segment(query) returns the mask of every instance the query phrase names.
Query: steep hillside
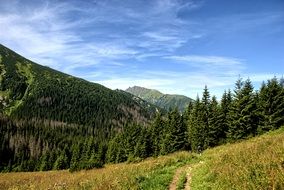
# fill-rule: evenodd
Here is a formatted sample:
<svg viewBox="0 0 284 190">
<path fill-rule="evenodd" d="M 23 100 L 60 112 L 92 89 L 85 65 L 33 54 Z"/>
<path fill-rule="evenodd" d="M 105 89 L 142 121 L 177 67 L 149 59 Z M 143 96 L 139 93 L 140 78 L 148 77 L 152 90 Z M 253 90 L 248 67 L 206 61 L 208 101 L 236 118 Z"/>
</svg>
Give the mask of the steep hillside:
<svg viewBox="0 0 284 190">
<path fill-rule="evenodd" d="M 0 44 L 0 111 L 9 116 L 20 119 L 29 118 L 36 118 L 59 121 L 69 123 L 74 123 L 99 127 L 108 125 L 121 126 L 129 122 L 144 124 L 149 120 L 156 111 L 156 107 L 150 105 L 145 103 L 141 105 L 141 101 L 117 91 L 110 90 L 101 85 L 70 76 L 66 74 L 56 71 L 47 67 L 41 66 L 28 60 L 5 47 Z"/>
<path fill-rule="evenodd" d="M 135 87 L 129 87 L 126 91 L 147 101 L 162 108 L 169 110 L 169 109 L 177 107 L 179 111 L 185 111 L 189 103 L 192 102 L 192 99 L 182 95 L 176 95 L 164 94 L 158 91 L 153 89 L 149 89 L 137 86 L 133 86 Z"/>
<path fill-rule="evenodd" d="M 105 163 L 105 156 L 109 140 L 115 134 L 123 128 L 129 125 L 138 125 L 143 128 L 149 123 L 154 114 L 160 109 L 141 99 L 123 91 L 113 91 L 101 85 L 83 80 L 54 70 L 47 67 L 41 66 L 28 60 L 0 44 L 0 160 L 0 171 L 31 171 L 59 169 L 64 169 L 77 170 L 89 168 L 100 167 Z"/>
</svg>

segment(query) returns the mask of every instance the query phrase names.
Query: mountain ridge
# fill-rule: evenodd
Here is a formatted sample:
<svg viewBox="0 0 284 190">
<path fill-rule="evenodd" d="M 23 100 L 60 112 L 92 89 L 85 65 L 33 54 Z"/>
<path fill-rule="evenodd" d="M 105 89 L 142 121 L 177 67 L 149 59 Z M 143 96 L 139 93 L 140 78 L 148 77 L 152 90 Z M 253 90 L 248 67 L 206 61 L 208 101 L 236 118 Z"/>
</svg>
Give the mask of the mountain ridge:
<svg viewBox="0 0 284 190">
<path fill-rule="evenodd" d="M 150 102 L 150 103 L 165 109 L 168 110 L 172 109 L 176 107 L 177 107 L 180 112 L 184 112 L 186 109 L 189 103 L 193 101 L 192 99 L 188 97 L 183 95 L 173 94 L 164 94 L 159 91 L 155 89 L 150 89 L 143 87 L 138 86 L 134 86 L 126 89 L 125 91 L 130 93 L 143 99 L 146 101 Z"/>
<path fill-rule="evenodd" d="M 127 96 L 120 92 L 111 90 L 99 84 L 90 82 L 83 79 L 72 76 L 35 63 L 25 58 L 1 44 L 0 45 L 0 112 L 11 117 L 21 118 L 39 118 L 72 123 L 92 125 L 98 126 L 101 125 L 113 125 L 122 126 L 130 121 L 145 125 L 158 109 L 144 102 L 142 107 L 141 100 L 137 101 L 135 98 Z"/>
</svg>

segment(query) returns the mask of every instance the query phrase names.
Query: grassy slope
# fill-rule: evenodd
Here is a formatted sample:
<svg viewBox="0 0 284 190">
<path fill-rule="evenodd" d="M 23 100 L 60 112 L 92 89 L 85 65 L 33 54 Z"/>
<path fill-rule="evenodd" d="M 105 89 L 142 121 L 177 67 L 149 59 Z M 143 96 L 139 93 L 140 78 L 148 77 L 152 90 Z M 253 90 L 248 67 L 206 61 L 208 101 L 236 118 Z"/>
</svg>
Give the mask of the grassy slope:
<svg viewBox="0 0 284 190">
<path fill-rule="evenodd" d="M 186 152 L 180 152 L 157 158 L 151 158 L 139 163 L 125 164 L 127 163 L 108 165 L 104 168 L 72 173 L 65 171 L 33 172 L 21 173 L 10 173 L 0 174 L 0 189 L 65 189 L 151 189 L 160 190 L 167 189 L 177 168 L 187 164 L 192 164 L 193 168 L 191 185 L 193 189 L 284 189 L 284 127 L 276 131 L 248 140 L 233 144 L 229 144 L 210 149 L 206 151 L 200 156 Z M 182 174 L 178 185 L 182 190 L 182 185 L 185 180 Z"/>
<path fill-rule="evenodd" d="M 205 162 L 194 169 L 193 171 L 192 184 L 191 182 L 192 189 L 259 189 L 257 190 L 266 189 L 284 189 L 284 126 L 280 129 L 252 139 L 229 145 L 225 145 L 205 151 L 201 158 Z"/>
<path fill-rule="evenodd" d="M 22 173 L 24 172 L 14 173 L 6 173 L 0 174 L 0 189 L 55 189 L 148 189 L 163 190 L 167 188 L 171 181 L 176 168 L 189 163 L 195 162 L 196 160 L 194 155 L 187 152 L 179 152 L 173 154 L 156 158 L 150 158 L 142 162 L 129 164 L 124 163 L 120 164 L 107 165 L 105 168 L 71 173 L 67 171 L 30 172 Z"/>
</svg>

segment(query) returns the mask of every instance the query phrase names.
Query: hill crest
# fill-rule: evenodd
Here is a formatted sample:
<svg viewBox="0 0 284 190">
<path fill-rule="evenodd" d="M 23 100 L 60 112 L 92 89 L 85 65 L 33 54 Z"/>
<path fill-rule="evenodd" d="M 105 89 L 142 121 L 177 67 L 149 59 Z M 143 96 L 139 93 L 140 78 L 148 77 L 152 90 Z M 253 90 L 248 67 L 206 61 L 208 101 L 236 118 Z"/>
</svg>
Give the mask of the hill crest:
<svg viewBox="0 0 284 190">
<path fill-rule="evenodd" d="M 168 110 L 172 109 L 176 107 L 177 107 L 179 111 L 184 112 L 186 109 L 189 103 L 193 101 L 192 99 L 188 97 L 183 95 L 171 94 L 164 94 L 159 91 L 155 89 L 150 89 L 138 86 L 134 86 L 126 89 L 125 91 L 130 93 L 143 99 L 155 105 Z"/>
<path fill-rule="evenodd" d="M 107 126 L 112 125 L 121 127 L 129 122 L 138 123 L 144 125 L 149 121 L 156 112 L 157 108 L 151 105 L 136 99 L 133 97 L 121 92 L 109 89 L 99 84 L 86 81 L 52 69 L 48 67 L 42 66 L 27 59 L 6 47 L 0 44 L 0 113 L 13 117 L 22 119 L 27 118 L 34 118 L 87 125 L 100 126 Z"/>
</svg>

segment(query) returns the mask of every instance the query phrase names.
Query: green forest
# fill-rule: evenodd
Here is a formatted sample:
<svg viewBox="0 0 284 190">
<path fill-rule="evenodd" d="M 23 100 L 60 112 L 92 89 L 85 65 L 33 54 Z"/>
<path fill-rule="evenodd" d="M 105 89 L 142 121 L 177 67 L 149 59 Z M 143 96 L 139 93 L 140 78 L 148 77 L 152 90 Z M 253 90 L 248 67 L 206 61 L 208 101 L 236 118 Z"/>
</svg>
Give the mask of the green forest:
<svg viewBox="0 0 284 190">
<path fill-rule="evenodd" d="M 181 114 L 176 107 L 167 113 L 158 112 L 150 124 L 144 125 L 138 123 L 130 122 L 119 127 L 112 125 L 97 128 L 93 122 L 83 122 L 79 124 L 74 124 L 57 121 L 47 115 L 41 119 L 36 119 L 9 117 L 2 114 L 0 118 L 0 141 L 1 145 L 0 154 L 0 168 L 1 172 L 18 171 L 40 171 L 66 169 L 73 171 L 102 167 L 105 163 L 136 162 L 150 156 L 155 156 L 163 155 L 180 150 L 185 150 L 198 152 L 222 144 L 252 137 L 278 128 L 284 124 L 284 80 L 274 78 L 263 83 L 258 91 L 254 90 L 251 80 L 237 80 L 234 91 L 225 91 L 220 101 L 214 96 L 210 95 L 209 89 L 205 86 L 203 94 L 190 104 L 185 112 Z M 68 105 L 62 100 L 59 105 L 63 108 Z M 76 113 L 73 118 L 79 117 Z M 85 105 L 87 110 L 91 108 Z"/>
<path fill-rule="evenodd" d="M 5 172 L 16 171 L 39 171 L 69 169 L 71 171 L 103 167 L 105 163 L 137 162 L 151 156 L 155 157 L 181 150 L 199 152 L 208 148 L 222 144 L 252 137 L 278 128 L 284 124 L 284 80 L 275 78 L 263 82 L 259 90 L 255 90 L 250 80 L 237 80 L 234 91 L 226 90 L 219 102 L 215 96 L 211 96 L 206 85 L 202 97 L 197 97 L 195 101 L 191 101 L 184 112 L 180 112 L 178 108 L 173 108 L 167 111 L 127 92 L 120 90 L 111 90 L 101 85 L 83 80 L 34 63 L 28 60 L 0 44 L 0 171 Z"/>
</svg>

